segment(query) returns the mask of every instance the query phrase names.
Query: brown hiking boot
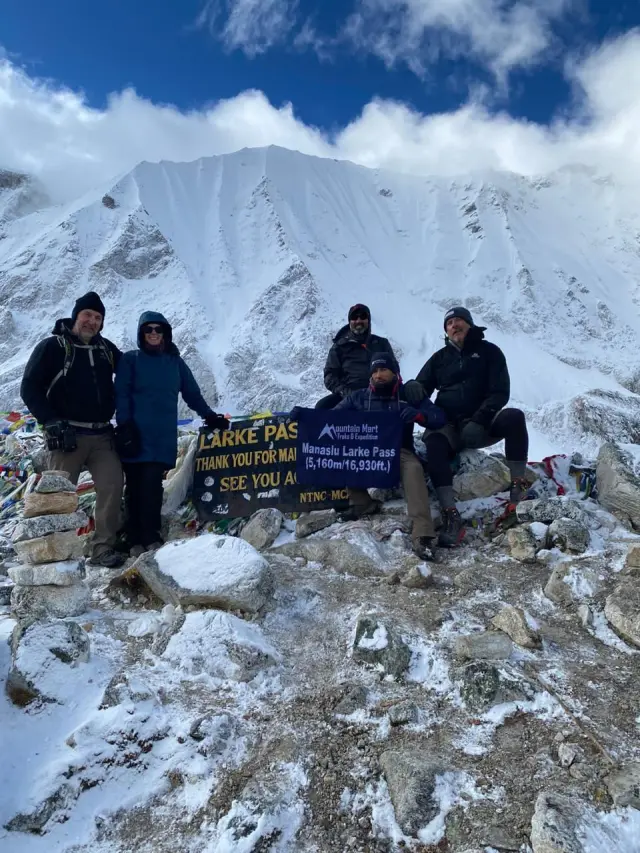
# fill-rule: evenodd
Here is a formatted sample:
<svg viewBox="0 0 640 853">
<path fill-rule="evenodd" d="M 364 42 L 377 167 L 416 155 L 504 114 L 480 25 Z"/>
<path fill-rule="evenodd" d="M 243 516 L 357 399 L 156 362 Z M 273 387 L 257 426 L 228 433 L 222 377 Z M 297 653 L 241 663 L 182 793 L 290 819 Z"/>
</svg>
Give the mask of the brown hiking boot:
<svg viewBox="0 0 640 853">
<path fill-rule="evenodd" d="M 421 559 L 425 561 L 432 562 L 436 561 L 435 548 L 436 541 L 434 537 L 430 537 L 422 536 L 423 537 L 418 537 L 412 541 L 412 547 L 415 554 Z"/>
<path fill-rule="evenodd" d="M 466 529 L 459 513 L 455 507 L 451 507 L 444 510 L 442 514 L 443 525 L 438 537 L 438 542 L 441 547 L 451 548 L 459 545 L 466 533 Z"/>
</svg>

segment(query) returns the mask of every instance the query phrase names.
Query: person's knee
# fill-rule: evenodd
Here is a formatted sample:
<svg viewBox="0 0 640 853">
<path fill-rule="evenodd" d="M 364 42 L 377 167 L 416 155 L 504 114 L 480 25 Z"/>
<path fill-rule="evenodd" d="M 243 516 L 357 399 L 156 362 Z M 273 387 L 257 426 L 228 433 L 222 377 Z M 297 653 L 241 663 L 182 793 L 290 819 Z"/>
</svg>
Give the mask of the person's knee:
<svg viewBox="0 0 640 853">
<path fill-rule="evenodd" d="M 517 408 L 506 408 L 500 412 L 496 419 L 500 419 L 501 425 L 503 430 L 514 432 L 521 432 L 526 430 L 526 418 L 524 412 Z"/>
<path fill-rule="evenodd" d="M 434 432 L 425 436 L 424 440 L 427 456 L 427 462 L 436 459 L 444 454 L 448 460 L 450 455 L 451 449 L 448 439 L 441 433 Z"/>
</svg>

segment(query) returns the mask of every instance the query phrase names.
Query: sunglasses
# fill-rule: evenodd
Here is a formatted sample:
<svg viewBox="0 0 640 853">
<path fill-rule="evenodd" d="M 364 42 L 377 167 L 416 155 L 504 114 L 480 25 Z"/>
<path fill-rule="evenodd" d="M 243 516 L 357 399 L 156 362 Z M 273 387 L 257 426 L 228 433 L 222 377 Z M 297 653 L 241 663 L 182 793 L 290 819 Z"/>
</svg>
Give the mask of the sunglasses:
<svg viewBox="0 0 640 853">
<path fill-rule="evenodd" d="M 351 315 L 351 320 L 368 320 L 368 315 L 364 313 L 357 312 Z"/>
<path fill-rule="evenodd" d="M 143 325 L 142 330 L 143 334 L 147 335 L 154 332 L 160 335 L 164 335 L 164 328 L 160 325 Z"/>
</svg>

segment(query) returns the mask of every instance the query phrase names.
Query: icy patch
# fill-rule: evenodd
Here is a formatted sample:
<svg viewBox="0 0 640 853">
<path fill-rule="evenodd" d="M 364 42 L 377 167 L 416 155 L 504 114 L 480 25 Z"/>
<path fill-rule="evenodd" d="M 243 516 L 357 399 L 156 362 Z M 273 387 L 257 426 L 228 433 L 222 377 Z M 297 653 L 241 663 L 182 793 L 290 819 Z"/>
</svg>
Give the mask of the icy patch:
<svg viewBox="0 0 640 853">
<path fill-rule="evenodd" d="M 588 631 L 603 643 L 628 655 L 632 655 L 637 654 L 637 651 L 628 646 L 611 628 L 602 610 L 592 609 L 592 628 Z"/>
<path fill-rule="evenodd" d="M 164 607 L 160 613 L 153 611 L 146 612 L 138 616 L 129 623 L 127 629 L 128 636 L 133 637 L 141 637 L 157 633 L 165 627 L 169 626 L 174 620 L 176 613 L 176 609 L 173 605 L 169 604 Z"/>
<path fill-rule="evenodd" d="M 407 675 L 407 680 L 413 682 L 422 684 L 424 688 L 439 695 L 445 695 L 451 692 L 453 687 L 449 674 L 449 668 L 446 658 L 436 643 L 432 641 L 419 638 L 404 638 L 412 653 L 411 663 Z"/>
<path fill-rule="evenodd" d="M 638 853 L 640 834 L 640 812 L 631 808 L 613 810 L 608 813 L 600 813 L 590 812 L 583 817 L 576 830 L 576 834 L 583 846 L 584 853 L 603 853 L 603 851 L 611 851 L 617 853 Z"/>
<path fill-rule="evenodd" d="M 388 633 L 386 628 L 382 623 L 378 623 L 372 636 L 367 638 L 366 634 L 362 636 L 358 644 L 358 647 L 369 650 L 382 650 L 388 646 Z"/>
</svg>

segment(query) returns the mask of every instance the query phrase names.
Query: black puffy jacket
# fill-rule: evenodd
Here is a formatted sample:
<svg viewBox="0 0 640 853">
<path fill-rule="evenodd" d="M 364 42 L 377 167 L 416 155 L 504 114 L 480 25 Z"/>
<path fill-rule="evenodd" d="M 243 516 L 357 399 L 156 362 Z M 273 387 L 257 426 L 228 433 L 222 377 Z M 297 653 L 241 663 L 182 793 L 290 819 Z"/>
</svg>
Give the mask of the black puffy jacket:
<svg viewBox="0 0 640 853">
<path fill-rule="evenodd" d="M 113 375 L 121 354 L 120 350 L 110 341 L 97 334 L 87 345 L 70 332 L 71 320 L 63 319 L 56 322 L 52 335 L 39 343 L 32 353 L 26 366 L 21 385 L 20 394 L 27 408 L 41 424 L 58 419 L 87 423 L 108 423 L 114 414 L 115 402 Z M 63 375 L 65 362 L 69 362 L 67 372 Z"/>
<path fill-rule="evenodd" d="M 376 353 L 385 352 L 395 356 L 389 342 L 386 338 L 372 334 L 357 336 L 351 332 L 349 325 L 345 325 L 335 336 L 324 369 L 324 380 L 326 388 L 333 393 L 337 393 L 346 396 L 352 391 L 367 388 L 370 380 L 370 364 L 372 355 Z"/>
<path fill-rule="evenodd" d="M 508 402 L 510 395 L 510 379 L 504 354 L 498 346 L 484 340 L 484 327 L 474 327 L 469 330 L 462 350 L 447 339 L 446 345 L 429 359 L 418 374 L 417 381 L 421 383 L 429 397 L 437 389 L 436 405 L 444 410 L 450 423 L 457 426 L 464 420 L 471 420 L 487 427 L 496 415 Z"/>
</svg>

